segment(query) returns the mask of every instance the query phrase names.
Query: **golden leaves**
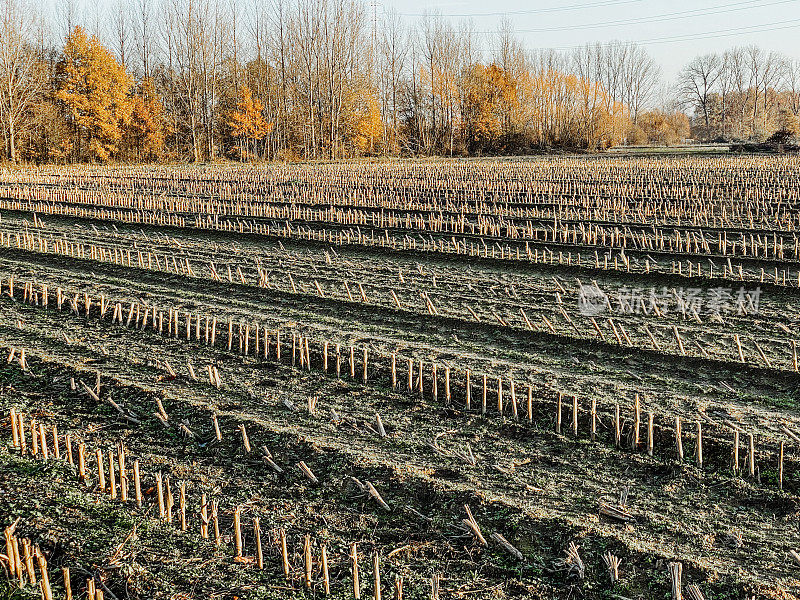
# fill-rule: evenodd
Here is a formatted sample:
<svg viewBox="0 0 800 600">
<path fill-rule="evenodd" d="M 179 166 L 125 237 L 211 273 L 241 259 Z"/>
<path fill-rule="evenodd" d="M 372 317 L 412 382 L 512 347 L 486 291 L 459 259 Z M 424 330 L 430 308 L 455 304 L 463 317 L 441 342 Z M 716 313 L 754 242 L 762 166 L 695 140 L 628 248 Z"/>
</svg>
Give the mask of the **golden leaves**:
<svg viewBox="0 0 800 600">
<path fill-rule="evenodd" d="M 109 50 L 102 45 L 95 36 L 88 37 L 82 27 L 75 27 L 66 41 L 62 57 L 57 66 L 58 87 L 54 97 L 62 103 L 79 136 L 87 135 L 89 142 L 89 153 L 94 160 L 107 161 L 118 149 L 118 144 L 123 134 L 123 127 L 130 118 L 132 106 L 128 93 L 131 86 L 131 79 Z"/>
</svg>

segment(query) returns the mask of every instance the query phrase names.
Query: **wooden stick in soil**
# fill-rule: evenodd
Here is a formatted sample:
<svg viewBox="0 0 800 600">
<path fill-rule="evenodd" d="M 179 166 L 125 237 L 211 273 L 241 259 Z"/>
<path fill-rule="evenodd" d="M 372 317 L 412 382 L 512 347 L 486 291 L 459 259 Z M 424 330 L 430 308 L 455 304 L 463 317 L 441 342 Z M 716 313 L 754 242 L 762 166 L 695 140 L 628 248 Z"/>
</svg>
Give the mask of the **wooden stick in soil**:
<svg viewBox="0 0 800 600">
<path fill-rule="evenodd" d="M 41 589 L 43 597 L 43 600 L 53 600 L 53 596 L 49 580 L 49 576 L 47 566 L 47 562 L 39 547 L 37 545 L 35 552 L 40 571 L 41 585 Z"/>
<path fill-rule="evenodd" d="M 70 466 L 74 466 L 74 459 L 72 445 L 72 438 L 70 434 L 65 435 L 65 445 L 67 456 L 67 461 Z"/>
<path fill-rule="evenodd" d="M 266 464 L 272 468 L 276 473 L 281 474 L 283 473 L 283 469 L 273 461 L 272 456 L 266 445 L 262 445 L 261 450 L 262 458 Z"/>
<path fill-rule="evenodd" d="M 378 433 L 381 438 L 385 438 L 387 435 L 381 419 L 380 414 L 376 412 L 376 428 Z"/>
<path fill-rule="evenodd" d="M 470 382 L 471 374 L 468 368 L 465 373 L 465 408 L 467 411 L 471 410 L 471 384 Z"/>
<path fill-rule="evenodd" d="M 683 462 L 684 458 L 683 446 L 682 441 L 682 425 L 680 416 L 675 416 L 675 441 L 677 458 L 679 462 Z"/>
<path fill-rule="evenodd" d="M 102 450 L 98 448 L 95 452 L 98 469 L 98 487 L 101 492 L 104 491 L 106 487 L 105 482 L 104 465 L 103 461 Z"/>
<path fill-rule="evenodd" d="M 13 535 L 12 540 L 14 549 L 13 551 L 16 564 L 15 570 L 19 581 L 19 587 L 22 587 L 24 584 L 24 575 L 23 560 L 20 552 L 19 545 L 19 541 L 17 537 Z"/>
<path fill-rule="evenodd" d="M 115 472 L 114 461 L 114 453 L 111 451 L 109 451 L 108 456 L 109 480 L 109 491 L 111 499 L 116 499 L 117 495 L 117 489 Z"/>
<path fill-rule="evenodd" d="M 241 532 L 241 509 L 237 506 L 234 511 L 233 519 L 234 519 L 235 546 L 236 548 L 236 557 L 242 557 L 243 555 L 242 530 Z"/>
<path fill-rule="evenodd" d="M 20 446 L 19 442 L 18 427 L 16 412 L 14 408 L 10 408 L 10 420 L 12 432 L 13 445 L 18 448 Z"/>
<path fill-rule="evenodd" d="M 647 431 L 647 450 L 648 456 L 652 457 L 654 452 L 654 415 L 652 412 L 648 412 Z"/>
<path fill-rule="evenodd" d="M 330 583 L 327 552 L 325 545 L 322 545 L 321 548 L 321 559 L 320 557 L 323 582 L 323 588 L 325 596 L 330 595 Z"/>
<path fill-rule="evenodd" d="M 222 441 L 222 436 L 218 421 L 216 414 L 212 414 L 212 422 L 214 427 L 216 439 L 218 443 L 219 442 Z"/>
<path fill-rule="evenodd" d="M 170 479 L 169 475 L 164 477 L 165 500 L 166 508 L 166 519 L 171 525 L 173 516 L 172 511 L 175 504 L 172 492 L 172 488 Z"/>
<path fill-rule="evenodd" d="M 577 396 L 573 396 L 572 419 L 573 430 L 573 434 L 576 438 L 578 435 L 578 401 Z"/>
<path fill-rule="evenodd" d="M 734 334 L 733 338 L 736 345 L 739 358 L 739 362 L 746 363 L 740 339 L 738 334 Z"/>
<path fill-rule="evenodd" d="M 748 435 L 748 465 L 749 473 L 750 477 L 755 477 L 755 463 L 754 440 L 754 436 L 752 433 Z"/>
<path fill-rule="evenodd" d="M 159 517 L 164 521 L 166 514 L 163 489 L 163 479 L 160 471 L 155 474 L 156 482 L 156 490 L 159 512 Z"/>
<path fill-rule="evenodd" d="M 304 462 L 305 461 L 301 461 L 296 465 L 310 481 L 315 484 L 319 484 L 319 480 L 316 476 L 311 470 Z"/>
<path fill-rule="evenodd" d="M 211 518 L 213 525 L 215 540 L 215 545 L 220 546 L 222 542 L 219 525 L 218 508 L 218 503 L 215 499 L 211 503 Z"/>
<path fill-rule="evenodd" d="M 261 537 L 260 521 L 259 517 L 254 517 L 253 523 L 254 533 L 254 537 L 256 548 L 257 567 L 261 570 L 264 568 L 263 552 L 262 548 Z"/>
<path fill-rule="evenodd" d="M 187 531 L 186 506 L 186 482 L 182 480 L 179 484 L 179 489 L 180 493 L 179 497 L 179 501 L 180 521 L 181 531 Z"/>
<path fill-rule="evenodd" d="M 70 571 L 68 567 L 63 567 L 62 570 L 63 580 L 63 584 L 65 591 L 65 600 L 72 600 L 72 595 L 70 575 Z"/>
<path fill-rule="evenodd" d="M 30 423 L 31 449 L 31 453 L 33 457 L 37 456 L 39 452 L 39 436 L 38 425 L 36 420 L 32 419 Z"/>
<path fill-rule="evenodd" d="M 800 566 L 800 553 L 794 550 L 790 550 L 789 553 L 792 558 L 797 565 Z"/>
<path fill-rule="evenodd" d="M 779 466 L 778 470 L 779 488 L 781 490 L 783 490 L 783 483 L 784 461 L 784 441 L 781 441 L 779 448 Z"/>
<path fill-rule="evenodd" d="M 373 555 L 374 588 L 374 600 L 381 600 L 381 590 L 380 567 L 380 559 L 377 550 Z"/>
<path fill-rule="evenodd" d="M 686 590 L 688 598 L 691 600 L 705 600 L 705 598 L 697 584 L 689 584 Z"/>
<path fill-rule="evenodd" d="M 619 568 L 621 564 L 621 560 L 616 556 L 607 551 L 603 556 L 604 563 L 605 563 L 608 569 L 611 582 L 612 586 L 616 584 L 619 579 Z"/>
<path fill-rule="evenodd" d="M 560 391 L 558 394 L 556 412 L 556 433 L 559 434 L 561 433 L 562 407 L 562 395 Z"/>
<path fill-rule="evenodd" d="M 53 424 L 51 430 L 53 442 L 54 456 L 59 461 L 61 458 L 60 446 L 58 432 L 56 424 Z"/>
<path fill-rule="evenodd" d="M 358 559 L 357 544 L 352 542 L 350 552 L 351 568 L 353 587 L 353 598 L 356 600 L 360 600 L 360 585 L 359 574 Z"/>
<path fill-rule="evenodd" d="M 697 420 L 696 425 L 697 437 L 696 450 L 695 454 L 698 468 L 703 469 L 703 450 L 702 433 L 702 429 L 701 422 Z"/>
<path fill-rule="evenodd" d="M 78 467 L 79 481 L 85 483 L 86 479 L 85 444 L 81 442 L 78 446 Z"/>
<path fill-rule="evenodd" d="M 464 507 L 467 515 L 467 519 L 462 519 L 462 522 L 465 524 L 482 546 L 488 546 L 487 542 L 483 535 L 477 522 L 474 518 L 468 505 L 465 504 Z"/>
<path fill-rule="evenodd" d="M 481 411 L 481 415 L 485 415 L 487 410 L 487 375 L 484 374 L 483 377 L 482 398 Z"/>
<path fill-rule="evenodd" d="M 498 411 L 500 415 L 503 415 L 504 402 L 503 401 L 503 382 L 501 377 L 497 377 L 497 399 Z"/>
<path fill-rule="evenodd" d="M 249 454 L 251 452 L 251 448 L 246 430 L 245 424 L 240 424 L 239 427 L 241 434 L 242 442 L 245 452 Z"/>
<path fill-rule="evenodd" d="M 523 554 L 515 547 L 503 536 L 499 533 L 495 532 L 490 535 L 492 540 L 499 544 L 503 549 L 516 559 L 521 561 L 524 560 Z"/>
<path fill-rule="evenodd" d="M 395 589 L 395 596 L 394 600 L 403 600 L 403 578 L 397 574 L 395 577 L 394 591 Z"/>
<path fill-rule="evenodd" d="M 279 537 L 281 552 L 283 571 L 286 579 L 288 580 L 290 576 L 290 568 L 288 556 L 286 533 L 284 529 L 280 527 L 279 532 Z"/>
<path fill-rule="evenodd" d="M 312 577 L 313 565 L 311 551 L 311 538 L 310 534 L 306 534 L 304 540 L 303 552 L 304 556 L 304 584 L 306 589 L 310 589 L 312 584 Z"/>
<path fill-rule="evenodd" d="M 141 483 L 139 461 L 135 459 L 134 464 L 134 485 L 135 499 L 137 508 L 142 508 L 142 500 Z"/>
<path fill-rule="evenodd" d="M 23 558 L 30 585 L 37 585 L 37 579 L 35 573 L 33 559 L 34 561 L 34 554 L 31 547 L 31 542 L 26 539 L 22 539 L 24 553 Z"/>
<path fill-rule="evenodd" d="M 615 443 L 616 447 L 621 447 L 621 436 L 620 413 L 620 407 L 618 403 L 615 406 L 614 425 L 615 439 Z"/>
<path fill-rule="evenodd" d="M 445 401 L 447 406 L 450 406 L 451 402 L 450 374 L 450 368 L 448 365 L 445 369 Z"/>
<path fill-rule="evenodd" d="M 126 457 L 124 445 L 121 442 L 118 447 L 118 463 L 120 478 L 120 498 L 123 503 L 127 502 L 128 496 L 128 477 L 126 467 Z"/>
<path fill-rule="evenodd" d="M 20 412 L 17 417 L 18 429 L 18 433 L 20 452 L 22 456 L 26 455 L 27 451 L 27 446 L 25 434 L 24 413 Z"/>
<path fill-rule="evenodd" d="M 682 574 L 682 563 L 670 562 L 668 567 L 671 580 L 672 592 L 672 600 L 682 600 L 682 586 L 681 582 Z"/>
<path fill-rule="evenodd" d="M 204 539 L 208 539 L 209 535 L 209 523 L 208 508 L 206 492 L 201 494 L 200 521 L 201 537 Z"/>
<path fill-rule="evenodd" d="M 384 500 L 380 494 L 371 482 L 365 481 L 365 486 L 367 490 L 370 495 L 376 502 L 380 507 L 387 511 L 391 511 L 390 507 Z"/>
<path fill-rule="evenodd" d="M 42 454 L 43 459 L 46 461 L 49 459 L 49 453 L 47 441 L 45 427 L 43 423 L 39 423 L 38 430 Z"/>
<path fill-rule="evenodd" d="M 532 391 L 532 387 L 529 383 L 527 386 L 527 400 L 526 407 L 527 419 L 530 424 L 533 420 L 533 404 Z"/>
<path fill-rule="evenodd" d="M 17 565 L 17 559 L 14 552 L 13 529 L 13 525 L 5 528 L 4 533 L 6 544 L 6 555 L 8 559 L 10 577 L 13 578 L 17 573 L 16 567 Z"/>
</svg>

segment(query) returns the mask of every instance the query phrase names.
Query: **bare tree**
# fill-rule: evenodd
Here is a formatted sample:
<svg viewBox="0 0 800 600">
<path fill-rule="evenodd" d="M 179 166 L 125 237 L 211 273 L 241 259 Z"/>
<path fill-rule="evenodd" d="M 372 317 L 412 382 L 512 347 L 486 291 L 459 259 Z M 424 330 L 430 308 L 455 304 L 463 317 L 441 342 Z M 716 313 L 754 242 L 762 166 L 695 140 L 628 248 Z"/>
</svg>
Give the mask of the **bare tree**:
<svg viewBox="0 0 800 600">
<path fill-rule="evenodd" d="M 607 44 L 598 43 L 576 49 L 571 56 L 573 68 L 582 81 L 599 83 L 604 93 L 605 110 L 613 115 L 615 123 L 621 122 L 619 112 L 625 106 L 636 125 L 639 113 L 651 102 L 661 75 L 660 69 L 644 48 L 630 42 L 613 41 Z"/>
<path fill-rule="evenodd" d="M 35 14 L 23 0 L 0 0 L 0 84 L 0 118 L 2 122 L 6 154 L 13 163 L 18 161 L 17 145 L 26 116 L 39 97 L 45 84 L 44 74 L 39 66 L 35 50 L 37 24 Z"/>
<path fill-rule="evenodd" d="M 113 10 L 112 21 L 114 32 L 115 49 L 123 67 L 127 69 L 129 65 L 128 59 L 131 33 L 130 15 L 125 4 L 125 0 L 116 0 L 116 5 Z"/>
<path fill-rule="evenodd" d="M 388 131 L 385 135 L 386 139 L 386 148 L 397 145 L 399 128 L 399 97 L 401 89 L 401 81 L 406 65 L 410 45 L 401 19 L 396 11 L 388 13 L 383 23 L 380 47 L 381 73 L 381 81 L 384 118 Z"/>
<path fill-rule="evenodd" d="M 623 69 L 623 87 L 622 98 L 630 113 L 634 126 L 637 122 L 639 114 L 651 99 L 661 75 L 661 69 L 643 47 L 632 44 L 628 49 Z"/>
<path fill-rule="evenodd" d="M 745 135 L 748 101 L 750 93 L 746 53 L 744 49 L 740 47 L 736 47 L 727 52 L 727 73 L 731 83 L 731 87 L 732 91 L 735 95 L 735 100 L 731 105 L 731 112 L 735 111 L 738 116 L 732 127 L 733 134 L 741 138 Z"/>
<path fill-rule="evenodd" d="M 58 0 L 55 12 L 60 23 L 63 24 L 61 39 L 62 44 L 71 33 L 73 29 L 78 23 L 78 12 L 76 4 L 76 0 Z"/>
<path fill-rule="evenodd" d="M 708 54 L 694 58 L 679 74 L 679 92 L 684 101 L 696 111 L 700 111 L 704 120 L 706 136 L 710 130 L 710 97 L 720 76 L 722 62 L 718 54 Z"/>
<path fill-rule="evenodd" d="M 722 56 L 721 60 L 719 77 L 717 82 L 717 86 L 719 91 L 719 112 L 721 135 L 723 139 L 727 139 L 728 108 L 730 93 L 734 83 L 734 59 L 731 51 L 725 51 Z"/>
<path fill-rule="evenodd" d="M 214 18 L 213 7 L 209 0 L 171 0 L 165 7 L 164 35 L 169 61 L 169 75 L 171 83 L 171 101 L 176 131 L 179 127 L 179 116 L 188 131 L 192 160 L 198 163 L 212 146 L 210 140 L 203 140 L 208 134 L 209 109 L 207 105 L 212 99 L 208 89 L 215 67 L 213 60 L 216 22 Z"/>
<path fill-rule="evenodd" d="M 154 9 L 153 4 L 153 0 L 136 0 L 135 9 L 135 18 L 133 18 L 133 26 L 136 42 L 137 52 L 143 77 L 150 77 L 152 73 L 152 63 L 154 51 L 154 28 L 152 22 Z"/>
<path fill-rule="evenodd" d="M 786 82 L 788 101 L 788 109 L 796 116 L 800 116 L 800 60 L 795 60 L 788 63 L 785 78 Z"/>
<path fill-rule="evenodd" d="M 762 93 L 763 108 L 762 113 L 762 135 L 767 136 L 769 126 L 768 123 L 770 114 L 777 104 L 777 98 L 776 89 L 782 81 L 788 69 L 788 62 L 782 55 L 776 52 L 770 52 L 765 58 L 763 62 Z"/>
</svg>

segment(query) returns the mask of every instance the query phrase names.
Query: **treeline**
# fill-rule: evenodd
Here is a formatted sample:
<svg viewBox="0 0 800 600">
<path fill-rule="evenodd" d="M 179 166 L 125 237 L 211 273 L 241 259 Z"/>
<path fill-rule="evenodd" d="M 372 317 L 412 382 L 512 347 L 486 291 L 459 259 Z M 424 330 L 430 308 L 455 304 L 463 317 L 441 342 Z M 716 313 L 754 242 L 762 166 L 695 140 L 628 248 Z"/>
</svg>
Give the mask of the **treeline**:
<svg viewBox="0 0 800 600">
<path fill-rule="evenodd" d="M 684 67 L 679 77 L 678 88 L 680 96 L 694 116 L 693 128 L 695 137 L 708 140 L 746 140 L 761 141 L 770 138 L 783 142 L 799 135 L 798 116 L 800 112 L 800 62 L 774 52 L 767 52 L 757 46 L 732 48 L 720 54 L 714 53 L 697 57 Z"/>
<path fill-rule="evenodd" d="M 526 52 L 508 24 L 497 31 L 490 56 L 480 49 L 479 36 L 468 26 L 436 17 L 422 18 L 411 28 L 396 15 L 374 15 L 364 0 L 256 0 L 245 10 L 233 0 L 121 0 L 87 28 L 77 17 L 72 0 L 62 0 L 56 21 L 43 28 L 39 5 L 22 0 L 0 0 L 0 124 L 6 161 L 124 161 L 241 159 L 331 159 L 368 155 L 417 155 L 518 154 L 553 148 L 596 150 L 624 143 L 676 143 L 689 136 L 689 118 L 681 111 L 652 109 L 659 102 L 660 70 L 644 49 L 632 43 L 593 44 L 568 52 Z"/>
</svg>

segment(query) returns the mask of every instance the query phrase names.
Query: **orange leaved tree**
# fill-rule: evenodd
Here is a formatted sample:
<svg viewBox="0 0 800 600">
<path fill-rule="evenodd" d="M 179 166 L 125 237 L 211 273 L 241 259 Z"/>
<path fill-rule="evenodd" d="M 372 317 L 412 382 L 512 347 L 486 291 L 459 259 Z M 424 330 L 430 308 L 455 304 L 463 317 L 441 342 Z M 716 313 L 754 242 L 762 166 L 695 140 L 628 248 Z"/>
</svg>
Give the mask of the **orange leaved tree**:
<svg viewBox="0 0 800 600">
<path fill-rule="evenodd" d="M 516 82 L 501 68 L 494 64 L 487 66 L 476 63 L 469 66 L 464 78 L 462 107 L 463 125 L 467 145 L 471 152 L 498 149 L 502 135 L 510 133 L 513 113 L 518 102 Z"/>
<path fill-rule="evenodd" d="M 160 158 L 163 152 L 164 142 L 164 128 L 165 124 L 163 104 L 157 94 L 151 78 L 144 78 L 139 87 L 139 91 L 133 96 L 130 122 L 128 128 L 130 139 L 130 145 L 134 147 L 138 158 L 151 161 Z"/>
<path fill-rule="evenodd" d="M 352 155 L 360 155 L 375 152 L 375 142 L 383 135 L 383 126 L 378 99 L 373 89 L 364 82 L 354 81 L 346 89 L 343 100 L 341 125 L 342 133 Z"/>
<path fill-rule="evenodd" d="M 75 138 L 74 150 L 77 160 L 87 156 L 92 160 L 107 161 L 117 153 L 124 128 L 130 117 L 132 104 L 128 94 L 131 86 L 131 79 L 109 50 L 100 43 L 95 36 L 88 37 L 82 27 L 76 27 L 67 38 L 61 59 L 56 68 L 57 84 L 55 97 L 63 105 L 67 118 L 73 126 Z"/>
<path fill-rule="evenodd" d="M 258 98 L 254 98 L 249 87 L 244 85 L 240 92 L 236 108 L 227 113 L 227 124 L 231 132 L 231 136 L 237 139 L 239 156 L 243 159 L 252 154 L 255 155 L 257 142 L 267 136 L 272 129 L 272 124 L 267 122 L 263 115 L 263 104 Z"/>
</svg>

